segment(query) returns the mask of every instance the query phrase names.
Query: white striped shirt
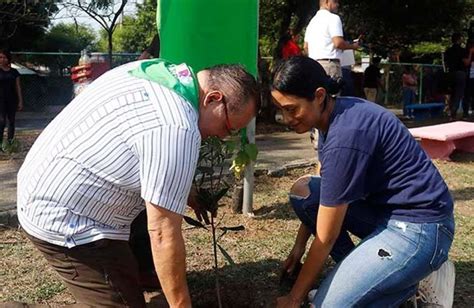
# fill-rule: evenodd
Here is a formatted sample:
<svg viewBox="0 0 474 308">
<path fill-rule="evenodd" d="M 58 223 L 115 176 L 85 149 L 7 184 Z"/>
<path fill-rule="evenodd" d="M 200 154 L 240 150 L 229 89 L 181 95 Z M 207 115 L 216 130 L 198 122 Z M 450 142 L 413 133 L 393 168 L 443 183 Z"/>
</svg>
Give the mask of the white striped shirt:
<svg viewBox="0 0 474 308">
<path fill-rule="evenodd" d="M 105 238 L 128 241 L 131 222 L 144 208 L 144 200 L 179 214 L 183 213 L 197 162 L 201 139 L 198 127 L 198 114 L 188 102 L 176 93 L 156 83 L 131 76 L 128 71 L 137 67 L 137 61 L 117 68 L 104 74 L 90 85 L 61 112 L 41 134 L 29 152 L 18 174 L 18 218 L 26 232 L 42 240 L 61 246 L 72 247 Z"/>
</svg>

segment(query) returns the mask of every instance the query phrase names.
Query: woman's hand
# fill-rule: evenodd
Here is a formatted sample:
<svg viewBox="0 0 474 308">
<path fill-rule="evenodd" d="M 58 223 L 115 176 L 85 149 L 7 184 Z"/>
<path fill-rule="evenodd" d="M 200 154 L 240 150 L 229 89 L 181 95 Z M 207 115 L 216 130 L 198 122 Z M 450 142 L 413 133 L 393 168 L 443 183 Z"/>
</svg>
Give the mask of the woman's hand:
<svg viewBox="0 0 474 308">
<path fill-rule="evenodd" d="M 306 246 L 302 246 L 297 243 L 296 242 L 286 260 L 283 263 L 283 271 L 284 271 L 289 274 L 293 273 L 293 272 L 297 266 L 300 262 L 303 255 L 305 251 Z"/>
<path fill-rule="evenodd" d="M 18 111 L 22 111 L 24 107 L 23 102 L 21 99 L 18 103 L 17 110 Z"/>
<path fill-rule="evenodd" d="M 277 298 L 276 308 L 299 308 L 301 305 L 301 301 L 299 301 L 295 299 L 289 294 L 288 295 L 281 297 Z"/>
</svg>

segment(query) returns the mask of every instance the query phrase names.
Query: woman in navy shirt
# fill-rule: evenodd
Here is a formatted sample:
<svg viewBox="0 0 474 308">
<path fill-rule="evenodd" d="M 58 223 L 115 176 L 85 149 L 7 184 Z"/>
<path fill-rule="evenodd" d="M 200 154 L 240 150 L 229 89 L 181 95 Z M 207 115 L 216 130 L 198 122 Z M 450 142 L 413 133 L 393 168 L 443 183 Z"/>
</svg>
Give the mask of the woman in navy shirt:
<svg viewBox="0 0 474 308">
<path fill-rule="evenodd" d="M 454 233 L 453 202 L 447 186 L 436 168 L 402 123 L 390 112 L 379 106 L 355 97 L 336 97 L 332 95 L 339 91 L 338 84 L 330 79 L 316 61 L 306 57 L 294 57 L 282 63 L 276 70 L 272 88 L 272 95 L 276 104 L 282 111 L 286 123 L 298 133 L 304 133 L 315 127 L 319 131 L 318 151 L 321 168 L 321 177 L 308 176 L 299 179 L 291 189 L 290 200 L 296 213 L 302 222 L 293 248 L 284 264 L 285 271 L 291 272 L 300 261 L 310 235 L 314 235 L 306 260 L 290 293 L 278 299 L 278 307 L 298 307 L 316 280 L 329 254 L 338 263 L 333 271 L 323 280 L 313 300 L 315 307 L 397 307 L 415 293 L 418 282 L 440 267 L 447 260 Z M 358 245 L 354 245 L 348 232 L 362 239 Z"/>
<path fill-rule="evenodd" d="M 8 130 L 7 141 L 11 144 L 14 138 L 15 124 L 15 120 L 16 110 L 23 110 L 23 102 L 21 93 L 19 73 L 15 68 L 11 68 L 11 55 L 9 51 L 4 49 L 0 49 L 0 151 L 4 150 L 3 141 L 3 134 L 6 124 L 7 119 L 8 121 Z"/>
</svg>

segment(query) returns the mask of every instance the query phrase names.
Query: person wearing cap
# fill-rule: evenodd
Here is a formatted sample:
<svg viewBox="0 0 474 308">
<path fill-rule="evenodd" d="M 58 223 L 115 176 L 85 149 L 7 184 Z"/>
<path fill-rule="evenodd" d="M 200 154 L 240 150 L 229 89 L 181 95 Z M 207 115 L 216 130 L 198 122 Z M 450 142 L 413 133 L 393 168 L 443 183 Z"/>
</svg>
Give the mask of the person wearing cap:
<svg viewBox="0 0 474 308">
<path fill-rule="evenodd" d="M 380 106 L 355 97 L 337 97 L 338 84 L 327 75 L 319 63 L 308 57 L 293 57 L 277 66 L 274 76 L 271 93 L 277 106 L 281 109 L 285 121 L 297 134 L 305 133 L 312 128 L 318 128 L 318 155 L 321 167 L 320 176 L 304 176 L 296 181 L 290 191 L 290 202 L 301 223 L 294 245 L 283 265 L 284 273 L 292 273 L 298 266 L 305 251 L 310 235 L 314 236 L 304 263 L 289 294 L 277 299 L 277 307 L 288 308 L 299 307 L 317 279 L 329 255 L 337 263 L 334 269 L 323 279 L 311 301 L 314 307 L 398 307 L 417 292 L 418 282 L 443 266 L 447 270 L 437 271 L 436 279 L 431 279 L 433 288 L 424 288 L 433 304 L 449 307 L 454 290 L 454 270 L 451 262 L 447 261 L 454 234 L 453 200 L 447 186 L 436 167 L 400 120 L 392 113 Z M 361 242 L 355 245 L 348 232 L 360 238 Z M 442 291 L 444 296 L 432 296 L 433 290 Z"/>
<path fill-rule="evenodd" d="M 351 49 L 355 50 L 359 48 L 359 40 L 351 44 L 345 41 L 344 38 L 342 23 L 340 18 L 337 14 L 339 6 L 339 0 L 320 0 L 320 8 L 307 26 L 304 39 L 304 50 L 306 55 L 320 63 L 323 67 L 328 75 L 335 79 L 342 78 L 342 73 L 340 59 L 343 50 Z"/>
<path fill-rule="evenodd" d="M 198 158 L 201 140 L 209 136 L 226 137 L 235 129 L 244 128 L 255 115 L 259 99 L 258 89 L 255 78 L 238 65 L 219 65 L 195 73 L 185 64 L 176 65 L 160 59 L 133 62 L 116 68 L 99 77 L 79 95 L 51 122 L 34 143 L 18 173 L 18 219 L 28 237 L 58 273 L 79 304 L 96 307 L 145 307 L 144 297 L 138 281 L 138 266 L 128 243 L 132 221 L 145 207 L 154 263 L 165 297 L 171 307 L 192 307 L 186 279 L 185 248 L 181 228 L 185 204 L 196 205 L 191 199 L 187 201 Z"/>
</svg>

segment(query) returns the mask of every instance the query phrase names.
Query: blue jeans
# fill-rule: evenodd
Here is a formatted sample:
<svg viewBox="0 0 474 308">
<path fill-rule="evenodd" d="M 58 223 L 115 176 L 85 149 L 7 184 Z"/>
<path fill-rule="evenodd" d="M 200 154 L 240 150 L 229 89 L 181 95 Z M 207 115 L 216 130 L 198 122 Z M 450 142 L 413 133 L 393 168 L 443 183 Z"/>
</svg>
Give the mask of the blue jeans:
<svg viewBox="0 0 474 308">
<path fill-rule="evenodd" d="M 313 302 L 316 307 L 397 307 L 415 293 L 418 282 L 433 271 L 438 269 L 447 259 L 453 238 L 454 230 L 454 219 L 452 215 L 437 223 L 412 223 L 390 219 L 377 218 L 368 205 L 359 201 L 350 204 L 339 236 L 330 254 L 337 263 L 336 267 L 332 271 L 322 282 L 319 287 Z M 320 177 L 312 177 L 309 185 L 311 194 L 307 197 L 290 196 L 290 200 L 297 215 L 313 234 L 316 232 L 316 219 L 319 205 Z M 349 236 L 349 232 L 362 239 L 356 247 Z"/>
<path fill-rule="evenodd" d="M 405 87 L 404 86 L 402 90 L 403 108 L 403 115 L 408 116 L 412 116 L 412 114 L 409 114 L 409 113 L 406 107 L 408 105 L 414 104 L 416 100 L 416 94 L 414 90 L 410 88 Z"/>
</svg>

